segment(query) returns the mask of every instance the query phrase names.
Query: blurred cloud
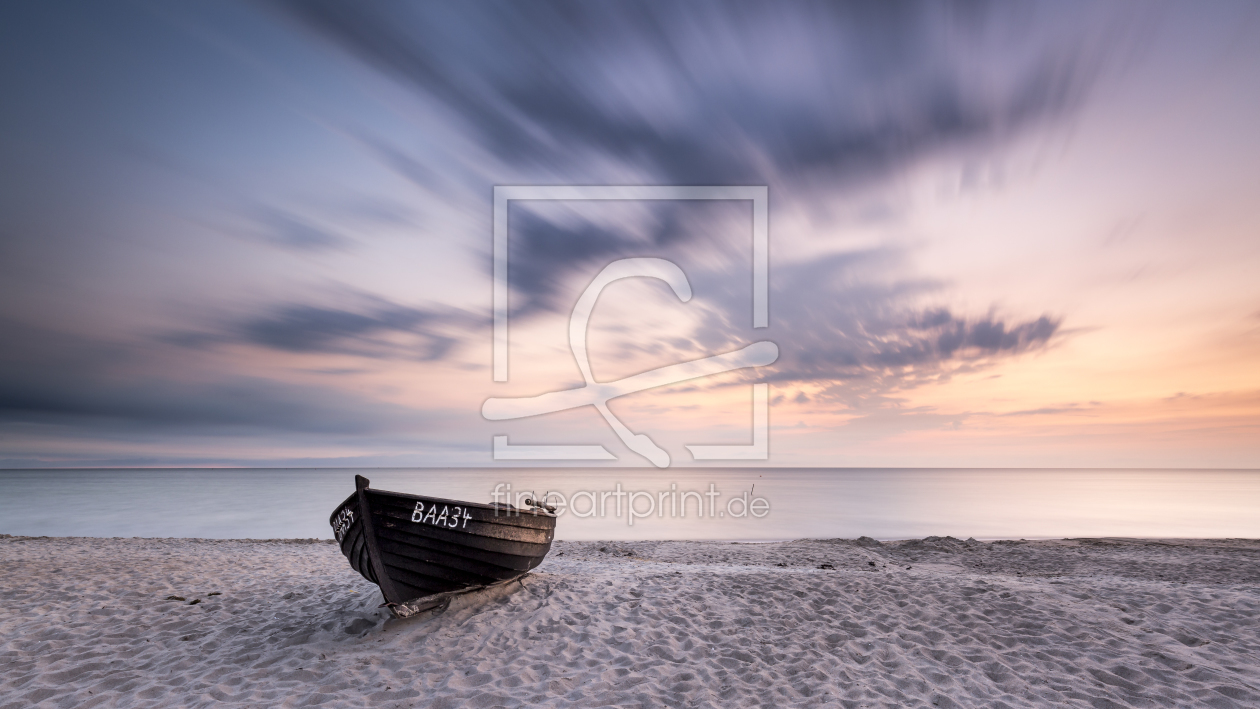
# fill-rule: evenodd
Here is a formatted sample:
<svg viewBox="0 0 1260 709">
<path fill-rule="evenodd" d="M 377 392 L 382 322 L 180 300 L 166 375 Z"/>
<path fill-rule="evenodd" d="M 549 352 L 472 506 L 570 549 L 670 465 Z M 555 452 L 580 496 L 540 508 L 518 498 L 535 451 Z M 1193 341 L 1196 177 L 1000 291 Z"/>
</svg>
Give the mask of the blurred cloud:
<svg viewBox="0 0 1260 709">
<path fill-rule="evenodd" d="M 109 383 L 86 373 L 71 377 L 61 374 L 35 381 L 15 382 L 8 378 L 0 381 L 0 417 L 38 422 L 87 426 L 122 423 L 140 426 L 139 430 L 160 429 L 198 430 L 209 435 L 227 432 L 257 436 L 276 431 L 334 434 L 366 434 L 415 428 L 431 422 L 431 414 L 326 388 L 289 384 L 266 378 L 231 375 L 209 383 L 195 383 L 172 378 L 152 377 L 129 383 Z"/>
<path fill-rule="evenodd" d="M 264 240 L 279 246 L 300 251 L 320 251 L 345 248 L 352 243 L 349 239 L 284 212 L 270 209 L 259 209 L 254 216 L 254 220 L 261 229 L 261 235 Z"/>
<path fill-rule="evenodd" d="M 837 253 L 808 262 L 780 266 L 771 288 L 772 321 L 766 336 L 779 344 L 781 356 L 765 377 L 767 381 L 811 383 L 826 388 L 818 398 L 852 405 L 882 401 L 892 392 L 946 379 L 957 371 L 976 371 L 1006 358 L 1045 349 L 1061 332 L 1062 317 L 1045 314 L 1033 318 L 1003 317 L 991 312 L 979 318 L 958 314 L 946 307 L 921 306 L 921 302 L 944 293 L 944 283 L 906 277 L 904 249 L 886 247 L 878 249 Z M 739 343 L 735 324 L 748 305 L 728 290 L 717 298 L 696 296 L 711 308 L 695 338 L 715 351 Z M 741 337 L 754 336 L 745 329 Z"/>
<path fill-rule="evenodd" d="M 756 3 L 527 4 L 479 3 L 461 8 L 278 0 L 269 5 L 327 42 L 392 77 L 469 132 L 485 152 L 475 159 L 504 162 L 508 173 L 554 176 L 561 182 L 628 181 L 652 184 L 767 184 L 820 205 L 847 186 L 876 182 L 929 157 L 957 147 L 988 147 L 1068 114 L 1082 102 L 1099 70 L 1103 51 L 1094 35 L 1078 32 L 1047 38 L 1022 9 L 964 3 L 805 4 L 785 9 Z M 645 238 L 629 229 L 526 211 L 513 217 L 510 260 L 513 318 L 566 310 L 564 285 L 619 256 L 666 252 L 697 234 L 668 207 L 657 207 L 665 222 Z M 433 167 L 367 138 L 386 163 L 426 188 L 439 181 Z"/>
<path fill-rule="evenodd" d="M 270 308 L 265 314 L 246 316 L 220 325 L 212 330 L 175 332 L 162 337 L 170 343 L 191 347 L 225 344 L 243 344 L 288 352 L 342 354 L 378 359 L 408 359 L 431 361 L 446 358 L 460 339 L 451 332 L 486 329 L 486 317 L 453 308 L 423 309 L 360 296 L 365 303 L 359 310 L 303 304 L 288 304 Z"/>
<path fill-rule="evenodd" d="M 869 178 L 951 145 L 1008 136 L 1037 121 L 1058 116 L 1079 103 L 1097 69 L 1098 53 L 1080 34 L 1076 43 L 1044 46 L 1018 9 L 968 3 L 801 4 L 789 9 L 757 3 L 478 3 L 460 8 L 278 0 L 273 5 L 326 40 L 417 90 L 475 133 L 490 155 L 522 167 L 617 161 L 649 180 L 664 184 L 743 184 L 778 178 Z M 986 62 L 983 45 L 1004 33 L 1023 34 L 1030 40 L 1019 56 L 1005 56 L 1007 72 L 975 71 Z"/>
<path fill-rule="evenodd" d="M 273 378 L 209 371 L 202 367 L 170 367 L 175 358 L 150 344 L 102 341 L 5 322 L 4 331 L 16 339 L 0 353 L 0 420 L 78 427 L 148 431 L 153 429 L 261 435 L 273 432 L 364 434 L 412 430 L 433 422 L 439 414 L 404 407 L 332 388 L 284 382 Z"/>
<path fill-rule="evenodd" d="M 609 205 L 599 203 L 582 213 L 557 205 L 509 206 L 509 283 L 515 297 L 511 303 L 511 317 L 520 319 L 547 313 L 567 314 L 574 302 L 569 286 L 576 282 L 583 284 L 608 263 L 620 258 L 648 255 L 681 255 L 685 246 L 695 242 L 703 242 L 708 234 L 706 219 L 714 214 L 711 205 L 659 202 L 632 216 L 623 204 L 620 211 L 612 211 Z M 702 246 L 720 249 L 727 244 L 719 241 Z M 603 219 L 595 218 L 603 210 Z"/>
</svg>

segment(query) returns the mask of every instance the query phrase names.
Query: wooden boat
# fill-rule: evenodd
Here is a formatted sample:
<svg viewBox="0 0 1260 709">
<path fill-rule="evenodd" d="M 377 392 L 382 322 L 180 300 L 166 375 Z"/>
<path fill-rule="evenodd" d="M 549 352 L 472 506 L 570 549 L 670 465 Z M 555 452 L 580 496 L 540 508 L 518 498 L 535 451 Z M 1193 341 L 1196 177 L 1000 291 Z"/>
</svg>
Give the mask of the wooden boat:
<svg viewBox="0 0 1260 709">
<path fill-rule="evenodd" d="M 339 505 L 330 518 L 336 539 L 352 567 L 368 580 L 378 585 L 392 614 L 400 618 L 447 605 L 453 596 L 518 579 L 539 565 L 551 547 L 556 521 L 553 508 L 527 500 L 528 509 L 505 504 L 487 505 L 369 489 L 369 480 L 356 474 L 356 492 Z"/>
</svg>

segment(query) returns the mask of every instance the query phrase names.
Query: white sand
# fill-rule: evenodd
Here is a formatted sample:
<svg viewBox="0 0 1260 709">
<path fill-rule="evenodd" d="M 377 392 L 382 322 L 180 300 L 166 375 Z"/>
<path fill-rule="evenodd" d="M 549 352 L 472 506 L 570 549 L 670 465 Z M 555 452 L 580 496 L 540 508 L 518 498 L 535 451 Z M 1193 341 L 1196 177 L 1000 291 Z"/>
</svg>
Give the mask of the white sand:
<svg viewBox="0 0 1260 709">
<path fill-rule="evenodd" d="M 0 707 L 288 706 L 439 707 L 549 706 L 1138 707 L 1260 707 L 1260 542 L 1118 540 L 968 543 L 945 539 L 881 544 L 868 541 L 806 541 L 768 545 L 687 542 L 557 543 L 546 563 L 520 584 L 459 599 L 443 614 L 387 621 L 376 588 L 356 575 L 331 543 L 126 539 L 0 538 Z M 200 604 L 163 600 L 172 594 Z"/>
</svg>

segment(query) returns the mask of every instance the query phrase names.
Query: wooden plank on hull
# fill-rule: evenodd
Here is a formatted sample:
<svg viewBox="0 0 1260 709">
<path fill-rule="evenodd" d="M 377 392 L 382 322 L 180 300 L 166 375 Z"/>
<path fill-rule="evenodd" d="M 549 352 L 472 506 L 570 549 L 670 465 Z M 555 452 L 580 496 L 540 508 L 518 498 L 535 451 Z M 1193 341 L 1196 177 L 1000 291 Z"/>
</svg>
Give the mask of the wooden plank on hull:
<svg viewBox="0 0 1260 709">
<path fill-rule="evenodd" d="M 414 549 L 387 539 L 382 539 L 381 543 L 387 564 L 411 568 L 422 575 L 444 580 L 460 580 L 469 584 L 475 583 L 480 584 L 518 574 L 521 570 L 507 568 L 480 563 L 472 564 L 463 562 L 456 557 L 447 556 L 439 557 L 435 554 L 426 554 L 421 550 Z"/>
<path fill-rule="evenodd" d="M 403 565 L 392 565 L 387 565 L 387 570 L 398 580 L 411 585 L 432 589 L 421 595 L 437 592 L 443 592 L 483 584 L 484 582 L 473 580 L 469 577 L 443 578 L 433 576 Z"/>
<path fill-rule="evenodd" d="M 544 543 L 515 541 L 477 535 L 465 534 L 460 531 L 420 524 L 413 524 L 409 522 L 402 524 L 396 524 L 392 527 L 381 526 L 382 530 L 388 529 L 402 533 L 435 540 L 448 544 L 479 549 L 489 552 L 531 557 L 544 556 L 550 549 L 550 540 Z"/>
<path fill-rule="evenodd" d="M 521 555 L 507 554 L 439 541 L 390 529 L 382 529 L 381 539 L 388 539 L 415 549 L 417 553 L 421 551 L 438 553 L 443 556 L 464 559 L 473 562 L 514 570 L 526 570 L 543 558 L 542 555 Z"/>
</svg>

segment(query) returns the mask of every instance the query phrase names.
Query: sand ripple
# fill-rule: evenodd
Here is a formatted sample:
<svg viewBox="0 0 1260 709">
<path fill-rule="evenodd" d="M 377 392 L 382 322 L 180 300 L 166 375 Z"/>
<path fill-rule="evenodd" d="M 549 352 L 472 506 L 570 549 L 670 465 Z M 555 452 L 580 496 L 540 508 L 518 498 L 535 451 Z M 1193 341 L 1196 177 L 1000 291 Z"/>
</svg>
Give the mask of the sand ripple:
<svg viewBox="0 0 1260 709">
<path fill-rule="evenodd" d="M 302 541 L 0 538 L 0 709 L 23 707 L 276 706 L 382 707 L 801 706 L 878 707 L 1260 707 L 1260 542 L 1089 540 L 985 543 L 938 538 L 882 544 L 873 540 L 740 544 L 683 542 L 559 543 L 539 571 L 510 586 L 457 599 L 445 613 L 403 621 L 386 620 L 376 588 L 356 576 L 332 544 Z"/>
</svg>

